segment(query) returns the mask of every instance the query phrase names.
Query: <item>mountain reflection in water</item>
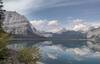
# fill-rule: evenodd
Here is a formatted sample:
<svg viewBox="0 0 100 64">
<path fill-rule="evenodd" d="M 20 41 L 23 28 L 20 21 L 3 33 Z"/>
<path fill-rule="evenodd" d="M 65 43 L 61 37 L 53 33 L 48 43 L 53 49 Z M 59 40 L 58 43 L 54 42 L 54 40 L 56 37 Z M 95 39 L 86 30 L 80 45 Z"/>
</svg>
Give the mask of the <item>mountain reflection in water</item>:
<svg viewBox="0 0 100 64">
<path fill-rule="evenodd" d="M 100 64 L 100 54 L 99 47 L 99 43 L 94 42 L 90 42 L 79 40 L 72 40 L 64 41 L 54 40 L 52 41 L 36 42 L 30 42 L 16 43 L 8 45 L 9 48 L 12 48 L 17 50 L 23 48 L 28 47 L 32 47 L 36 46 L 40 48 L 40 52 L 42 56 L 41 61 L 39 64 L 90 64 L 88 63 L 93 64 Z"/>
</svg>

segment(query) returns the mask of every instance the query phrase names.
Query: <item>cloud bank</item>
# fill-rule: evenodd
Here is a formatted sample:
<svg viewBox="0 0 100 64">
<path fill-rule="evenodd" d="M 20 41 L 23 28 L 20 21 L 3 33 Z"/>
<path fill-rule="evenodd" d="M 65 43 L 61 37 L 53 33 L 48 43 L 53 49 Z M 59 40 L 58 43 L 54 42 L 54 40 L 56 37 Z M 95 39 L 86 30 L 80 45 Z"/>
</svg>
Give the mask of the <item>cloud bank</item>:
<svg viewBox="0 0 100 64">
<path fill-rule="evenodd" d="M 62 25 L 59 20 L 36 20 L 30 21 L 33 26 L 38 30 L 41 31 L 52 32 L 56 33 L 54 32 L 58 32 L 62 30 L 63 30 L 63 28 L 66 30 L 71 30 L 80 31 L 84 31 L 85 32 L 91 29 L 100 27 L 100 23 L 98 22 L 89 22 L 83 19 L 74 19 L 70 21 L 68 25 L 68 22 L 66 22 L 66 23 Z"/>
<path fill-rule="evenodd" d="M 59 31 L 63 28 L 60 26 L 60 24 L 58 20 L 50 20 L 52 21 L 44 20 L 34 20 L 32 21 L 31 22 L 31 23 L 37 30 L 49 32 L 54 32 L 54 33 Z"/>
<path fill-rule="evenodd" d="M 88 48 L 89 47 L 75 48 L 65 48 L 61 46 L 53 45 L 51 46 L 45 46 L 41 48 L 42 52 L 45 53 L 44 57 L 55 60 L 55 59 L 59 59 L 63 58 L 63 55 L 66 59 L 67 61 L 67 59 L 71 60 L 75 60 L 80 61 L 90 58 L 100 58 L 100 52 L 99 51 L 93 52 L 94 51 Z"/>
<path fill-rule="evenodd" d="M 41 0 L 40 1 L 34 0 L 4 0 L 4 9 L 8 10 L 9 11 L 16 11 L 22 14 L 28 14 L 28 13 L 30 9 L 34 9 L 35 10 L 38 6 L 41 1 Z"/>
</svg>

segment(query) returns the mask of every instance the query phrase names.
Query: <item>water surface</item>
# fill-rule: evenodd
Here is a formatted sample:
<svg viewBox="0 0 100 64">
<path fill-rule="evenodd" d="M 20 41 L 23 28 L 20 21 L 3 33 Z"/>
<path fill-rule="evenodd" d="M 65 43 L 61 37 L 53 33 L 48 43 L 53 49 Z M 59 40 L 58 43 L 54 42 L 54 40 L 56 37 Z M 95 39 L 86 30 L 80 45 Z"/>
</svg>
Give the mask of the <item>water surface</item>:
<svg viewBox="0 0 100 64">
<path fill-rule="evenodd" d="M 18 50 L 22 48 L 27 48 L 25 47 L 30 48 L 31 48 L 35 46 L 39 47 L 40 48 L 40 52 L 42 56 L 41 61 L 39 64 L 42 64 L 40 63 L 45 64 L 100 64 L 100 53 L 97 49 L 96 51 L 96 47 L 94 50 L 93 45 L 95 43 L 79 40 L 69 40 L 65 41 L 61 40 L 62 41 L 56 40 L 54 40 L 52 41 L 36 42 L 24 42 L 18 43 L 20 42 L 13 43 L 8 46 L 10 48 L 16 49 Z"/>
</svg>

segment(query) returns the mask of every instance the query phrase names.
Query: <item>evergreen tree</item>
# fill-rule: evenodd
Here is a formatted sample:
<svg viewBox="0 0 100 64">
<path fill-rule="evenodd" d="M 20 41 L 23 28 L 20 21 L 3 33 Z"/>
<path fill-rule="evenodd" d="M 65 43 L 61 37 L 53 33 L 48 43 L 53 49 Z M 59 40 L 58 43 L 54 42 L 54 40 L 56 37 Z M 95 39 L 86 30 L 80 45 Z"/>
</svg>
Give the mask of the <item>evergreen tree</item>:
<svg viewBox="0 0 100 64">
<path fill-rule="evenodd" d="M 7 58 L 8 54 L 7 49 L 6 47 L 8 43 L 7 43 L 9 40 L 9 34 L 8 34 L 5 32 L 4 31 L 2 27 L 4 19 L 4 10 L 2 10 L 3 5 L 1 4 L 3 4 L 2 0 L 0 0 L 0 61 L 1 61 Z"/>
</svg>

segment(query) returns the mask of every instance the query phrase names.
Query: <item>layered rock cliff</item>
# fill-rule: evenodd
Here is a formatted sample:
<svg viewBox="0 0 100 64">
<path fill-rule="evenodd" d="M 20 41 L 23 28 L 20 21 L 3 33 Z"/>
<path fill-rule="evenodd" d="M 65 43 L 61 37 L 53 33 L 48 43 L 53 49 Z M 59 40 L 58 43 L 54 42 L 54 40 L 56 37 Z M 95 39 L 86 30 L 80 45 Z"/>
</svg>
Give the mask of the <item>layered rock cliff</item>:
<svg viewBox="0 0 100 64">
<path fill-rule="evenodd" d="M 41 40 L 43 36 L 33 27 L 32 27 L 30 23 L 25 16 L 18 14 L 20 13 L 10 11 L 6 11 L 8 12 L 5 12 L 5 20 L 3 22 L 3 27 L 5 31 L 14 35 L 15 35 L 14 38 L 18 38 L 19 39 L 20 37 L 20 40 L 24 39 L 25 40 L 29 39 L 27 40 L 31 39 L 32 40 L 41 38 Z"/>
<path fill-rule="evenodd" d="M 100 27 L 92 29 L 89 31 L 88 30 L 87 37 L 88 39 L 92 39 L 94 41 L 98 41 L 99 43 L 100 39 Z"/>
<path fill-rule="evenodd" d="M 28 20 L 27 21 L 27 17 L 26 19 L 23 15 L 21 15 L 16 12 L 7 11 L 6 13 L 5 11 L 5 19 L 3 23 L 4 30 L 9 33 L 16 34 L 30 34 L 34 33 L 33 30 L 36 31 L 35 27 L 34 29 L 32 29 Z"/>
</svg>

